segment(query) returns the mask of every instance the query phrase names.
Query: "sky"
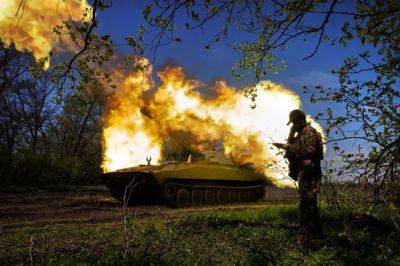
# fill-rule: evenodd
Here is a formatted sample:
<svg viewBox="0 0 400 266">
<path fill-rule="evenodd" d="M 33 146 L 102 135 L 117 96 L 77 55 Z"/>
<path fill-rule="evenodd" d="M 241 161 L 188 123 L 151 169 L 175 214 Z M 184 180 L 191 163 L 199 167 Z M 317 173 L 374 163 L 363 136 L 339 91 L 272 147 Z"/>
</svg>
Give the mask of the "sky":
<svg viewBox="0 0 400 266">
<path fill-rule="evenodd" d="M 231 43 L 246 40 L 246 36 L 235 30 L 230 31 L 228 39 L 213 45 L 208 50 L 204 48 L 215 32 L 214 28 L 218 25 L 218 19 L 209 23 L 204 31 L 199 30 L 193 31 L 178 28 L 176 35 L 183 39 L 182 43 L 174 42 L 169 45 L 160 47 L 157 51 L 155 60 L 153 60 L 153 54 L 148 51 L 145 52 L 145 56 L 151 59 L 157 70 L 170 62 L 183 66 L 187 73 L 204 82 L 211 83 L 217 78 L 222 78 L 228 80 L 230 85 L 239 86 L 251 83 L 252 80 L 238 81 L 233 78 L 231 69 L 233 64 L 237 61 L 240 55 L 227 46 Z M 301 94 L 301 84 L 305 83 L 310 86 L 321 84 L 331 86 L 337 85 L 337 77 L 329 73 L 331 69 L 341 66 L 345 57 L 352 54 L 352 48 L 348 49 L 338 45 L 332 46 L 328 43 L 323 43 L 315 56 L 307 60 L 301 59 L 311 53 L 316 43 L 316 38 L 313 42 L 300 40 L 291 43 L 287 50 L 280 52 L 280 58 L 286 61 L 287 69 L 277 74 L 271 74 L 268 79 L 282 84 Z M 112 3 L 112 7 L 103 11 L 99 15 L 99 27 L 98 32 L 102 34 L 110 34 L 113 38 L 115 44 L 121 44 L 117 48 L 118 53 L 128 54 L 131 48 L 125 45 L 125 36 L 136 35 L 139 24 L 145 24 L 142 13 L 143 9 L 152 1 L 126 0 L 119 0 Z M 328 28 L 327 33 L 337 34 L 342 24 L 340 17 L 332 21 Z M 312 114 L 316 111 L 308 101 L 308 97 L 301 95 L 304 105 L 304 109 Z M 320 21 L 322 17 L 315 16 L 315 21 Z M 354 49 L 361 50 L 355 44 Z"/>
<path fill-rule="evenodd" d="M 227 46 L 231 43 L 243 41 L 250 37 L 231 29 L 227 39 L 223 39 L 219 44 L 213 44 L 209 50 L 205 49 L 204 45 L 213 38 L 220 21 L 216 20 L 208 23 L 204 30 L 191 31 L 178 28 L 176 34 L 184 41 L 180 43 L 174 42 L 169 45 L 160 47 L 157 51 L 155 61 L 152 53 L 146 51 L 144 55 L 151 59 L 156 71 L 166 64 L 172 63 L 183 66 L 186 72 L 191 76 L 203 82 L 210 84 L 216 79 L 226 79 L 230 86 L 240 87 L 251 84 L 252 80 L 237 81 L 232 76 L 232 66 L 238 59 L 240 55 Z M 316 55 L 306 61 L 302 59 L 312 52 L 316 44 L 316 38 L 307 41 L 299 40 L 291 43 L 287 49 L 279 53 L 280 58 L 286 61 L 287 69 L 276 74 L 269 74 L 268 79 L 282 84 L 287 88 L 294 90 L 301 97 L 304 111 L 313 116 L 327 107 L 328 103 L 313 104 L 309 102 L 309 96 L 302 93 L 301 86 L 303 82 L 310 87 L 321 85 L 334 87 L 338 85 L 338 78 L 330 73 L 333 68 L 341 67 L 346 56 L 353 55 L 362 50 L 361 44 L 352 41 L 347 48 L 340 45 L 333 46 L 327 42 L 321 45 Z M 103 34 L 110 34 L 117 45 L 117 52 L 123 54 L 129 54 L 131 50 L 129 46 L 124 45 L 126 36 L 135 35 L 140 24 L 146 24 L 143 18 L 142 11 L 151 1 L 128 0 L 113 1 L 112 7 L 103 11 L 98 15 L 99 21 L 98 33 Z M 329 22 L 326 33 L 337 37 L 346 16 L 336 16 Z M 323 20 L 323 15 L 315 15 L 312 19 L 318 25 Z M 348 11 L 352 8 L 349 0 L 345 5 L 341 7 L 340 11 Z M 185 13 L 180 16 L 185 22 Z M 340 105 L 336 105 L 335 109 L 341 109 Z"/>
</svg>

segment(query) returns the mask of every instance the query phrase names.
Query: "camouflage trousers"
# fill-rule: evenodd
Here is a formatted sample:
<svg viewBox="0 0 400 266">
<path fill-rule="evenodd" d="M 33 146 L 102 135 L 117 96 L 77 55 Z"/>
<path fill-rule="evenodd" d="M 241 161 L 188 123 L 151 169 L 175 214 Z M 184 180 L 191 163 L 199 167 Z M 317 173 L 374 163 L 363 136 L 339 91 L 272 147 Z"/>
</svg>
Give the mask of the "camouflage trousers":
<svg viewBox="0 0 400 266">
<path fill-rule="evenodd" d="M 320 223 L 320 219 L 319 212 L 317 204 L 317 197 L 319 186 L 320 175 L 314 171 L 300 171 L 298 178 L 298 183 L 300 196 L 299 213 L 298 211 L 300 233 L 298 238 L 301 242 L 315 239 L 319 239 L 323 237 L 323 233 L 322 228 Z"/>
</svg>

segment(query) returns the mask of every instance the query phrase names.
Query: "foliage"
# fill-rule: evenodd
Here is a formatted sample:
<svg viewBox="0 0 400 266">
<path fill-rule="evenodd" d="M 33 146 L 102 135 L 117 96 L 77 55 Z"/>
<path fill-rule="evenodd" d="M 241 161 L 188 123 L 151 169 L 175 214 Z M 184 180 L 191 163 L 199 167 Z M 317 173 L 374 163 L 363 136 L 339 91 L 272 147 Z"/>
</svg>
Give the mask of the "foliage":
<svg viewBox="0 0 400 266">
<path fill-rule="evenodd" d="M 111 36 L 107 35 L 100 36 L 95 30 L 98 26 L 98 20 L 97 18 L 98 12 L 111 7 L 111 2 L 106 0 L 94 0 L 91 6 L 81 15 L 85 18 L 90 18 L 90 20 L 84 20 L 81 22 L 71 21 L 65 21 L 60 25 L 56 25 L 53 29 L 54 34 L 61 36 L 64 35 L 69 36 L 70 40 L 79 50 L 71 56 L 65 58 L 59 63 L 53 66 L 54 73 L 53 78 L 53 82 L 57 84 L 57 96 L 61 97 L 67 86 L 76 93 L 83 93 L 89 90 L 89 87 L 96 89 L 104 85 L 108 85 L 113 86 L 110 74 L 105 69 L 105 64 L 111 59 L 114 54 L 114 49 Z M 57 57 L 56 53 L 52 52 L 51 57 Z"/>
<path fill-rule="evenodd" d="M 344 35 L 339 41 L 344 45 L 352 39 L 357 38 L 365 45 L 358 55 L 346 58 L 343 67 L 332 71 L 339 76 L 339 88 L 325 88 L 321 86 L 317 86 L 310 96 L 315 101 L 325 101 L 344 104 L 344 112 L 340 114 L 335 113 L 329 107 L 325 114 L 320 113 L 319 117 L 326 120 L 328 133 L 334 148 L 343 160 L 343 164 L 338 167 L 337 172 L 339 176 L 357 180 L 365 184 L 372 184 L 375 201 L 397 200 L 400 171 L 400 111 L 400 91 L 397 84 L 399 73 L 399 49 L 397 44 L 400 39 L 398 17 L 400 6 L 398 1 L 374 1 L 370 3 L 360 2 L 357 6 L 357 10 L 360 14 L 351 21 L 344 24 L 342 30 Z M 339 141 L 354 140 L 355 148 L 351 151 L 339 145 Z M 350 132 L 349 128 L 354 128 Z"/>
<path fill-rule="evenodd" d="M 34 60 L 30 54 L 18 52 L 12 47 L 6 49 L 1 46 L 0 51 L 1 70 L 0 85 L 1 89 L 0 108 L 0 155 L 2 159 L 0 163 L 1 183 L 23 186 L 35 185 L 39 186 L 53 184 L 92 182 L 100 173 L 99 167 L 101 158 L 100 147 L 100 127 L 99 120 L 101 101 L 84 93 L 78 93 L 73 90 L 66 90 L 60 99 L 57 95 L 57 84 L 53 82 L 54 74 L 52 70 L 44 71 Z M 58 101 L 53 100 L 58 97 Z"/>
</svg>

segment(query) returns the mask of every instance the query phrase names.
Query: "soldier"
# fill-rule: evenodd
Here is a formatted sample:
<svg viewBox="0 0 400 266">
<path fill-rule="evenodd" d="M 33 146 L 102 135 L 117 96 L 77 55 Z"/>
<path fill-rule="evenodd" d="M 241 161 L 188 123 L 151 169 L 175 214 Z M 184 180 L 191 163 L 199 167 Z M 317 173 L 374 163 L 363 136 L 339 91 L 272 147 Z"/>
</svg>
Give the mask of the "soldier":
<svg viewBox="0 0 400 266">
<path fill-rule="evenodd" d="M 322 175 L 320 162 L 323 158 L 323 152 L 321 135 L 312 127 L 306 121 L 306 117 L 304 112 L 298 109 L 290 112 L 288 125 L 293 122 L 287 144 L 278 143 L 274 143 L 274 145 L 286 151 L 286 156 L 289 160 L 290 176 L 298 182 L 300 197 L 299 214 L 299 228 L 300 226 L 299 243 L 309 242 L 308 241 L 322 238 L 323 233 L 320 220 L 317 203 L 317 193 L 319 189 L 319 185 Z"/>
</svg>

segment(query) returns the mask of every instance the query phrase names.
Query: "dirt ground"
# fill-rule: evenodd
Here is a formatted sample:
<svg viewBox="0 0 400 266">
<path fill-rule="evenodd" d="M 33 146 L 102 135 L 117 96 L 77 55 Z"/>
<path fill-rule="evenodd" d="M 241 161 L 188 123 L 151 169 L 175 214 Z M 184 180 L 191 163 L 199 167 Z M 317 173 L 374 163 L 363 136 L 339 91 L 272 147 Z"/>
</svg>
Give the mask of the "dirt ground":
<svg viewBox="0 0 400 266">
<path fill-rule="evenodd" d="M 104 186 L 99 186 L 95 187 L 81 187 L 79 190 L 70 192 L 49 192 L 39 191 L 35 193 L 23 194 L 14 194 L 0 195 L 0 230 L 14 230 L 23 227 L 38 227 L 57 224 L 74 224 L 107 223 L 116 224 L 121 223 L 123 210 L 120 203 L 111 197 Z M 159 219 L 173 219 L 191 213 L 229 208 L 236 209 L 262 208 L 275 202 L 291 201 L 297 197 L 296 190 L 283 190 L 275 188 L 267 188 L 266 192 L 266 196 L 264 200 L 256 203 L 245 203 L 226 205 L 215 205 L 196 207 L 176 208 L 164 205 L 147 205 L 128 207 L 129 213 L 135 215 L 139 218 L 146 217 L 153 217 Z"/>
</svg>

